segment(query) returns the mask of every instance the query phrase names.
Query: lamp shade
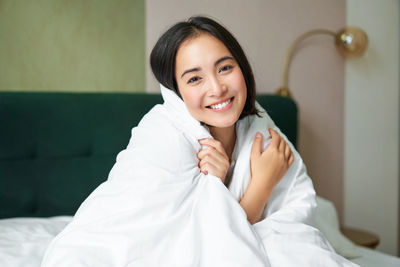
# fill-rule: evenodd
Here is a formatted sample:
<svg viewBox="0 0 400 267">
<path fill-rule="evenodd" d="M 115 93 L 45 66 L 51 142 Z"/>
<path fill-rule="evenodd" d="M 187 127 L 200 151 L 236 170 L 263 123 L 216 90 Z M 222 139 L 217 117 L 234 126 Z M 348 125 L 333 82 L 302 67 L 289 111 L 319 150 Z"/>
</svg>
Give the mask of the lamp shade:
<svg viewBox="0 0 400 267">
<path fill-rule="evenodd" d="M 361 29 L 357 27 L 347 27 L 340 30 L 336 35 L 335 40 L 335 44 L 338 51 L 343 57 L 348 58 L 357 57 L 362 55 L 365 51 L 368 45 L 368 38 L 365 32 Z"/>
</svg>

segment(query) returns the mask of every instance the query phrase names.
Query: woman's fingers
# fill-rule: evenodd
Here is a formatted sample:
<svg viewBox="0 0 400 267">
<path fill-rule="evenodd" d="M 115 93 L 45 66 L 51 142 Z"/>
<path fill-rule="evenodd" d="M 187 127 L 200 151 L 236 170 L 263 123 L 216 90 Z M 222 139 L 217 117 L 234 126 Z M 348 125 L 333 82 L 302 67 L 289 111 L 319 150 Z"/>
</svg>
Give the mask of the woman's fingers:
<svg viewBox="0 0 400 267">
<path fill-rule="evenodd" d="M 262 152 L 262 145 L 263 137 L 261 133 L 257 132 L 254 139 L 251 152 L 251 157 L 255 157 L 260 155 Z"/>
<path fill-rule="evenodd" d="M 291 154 L 288 161 L 288 165 L 291 166 L 294 161 L 294 156 L 292 152 Z"/>
<path fill-rule="evenodd" d="M 207 164 L 207 163 L 211 163 L 215 164 L 217 160 L 210 155 L 205 155 L 205 156 L 201 158 L 199 156 L 199 166 L 200 168 Z"/>
<path fill-rule="evenodd" d="M 208 173 L 212 174 L 216 176 L 216 174 L 225 171 L 217 166 L 219 165 L 216 165 L 210 162 L 205 162 L 199 167 L 201 172 L 208 174 Z"/>
<path fill-rule="evenodd" d="M 203 149 L 197 154 L 197 158 L 198 156 L 199 160 L 201 160 L 207 156 L 209 156 L 211 155 L 215 157 L 220 159 L 221 161 L 228 160 L 228 159 L 227 155 L 220 152 L 214 148 L 209 146 L 209 147 Z"/>
<path fill-rule="evenodd" d="M 271 139 L 271 144 L 276 147 L 280 154 L 282 154 L 284 159 L 288 164 L 289 166 L 293 163 L 294 159 L 294 157 L 291 149 L 289 145 L 284 138 L 280 136 L 278 132 L 271 128 L 269 128 L 269 131 L 271 135 L 272 141 Z"/>
<path fill-rule="evenodd" d="M 211 174 L 215 176 L 220 178 L 224 183 L 229 166 L 229 162 L 225 160 L 226 161 L 221 161 L 211 155 L 206 155 L 199 163 L 199 168 L 201 172 L 207 175 L 207 174 Z"/>
<path fill-rule="evenodd" d="M 199 143 L 208 146 L 201 150 L 197 155 L 199 161 L 199 165 L 200 171 L 206 174 L 211 174 L 215 176 L 220 178 L 224 182 L 230 163 L 229 164 L 229 159 L 222 145 L 219 141 L 209 138 L 199 140 Z"/>
<path fill-rule="evenodd" d="M 212 147 L 217 150 L 217 151 L 223 155 L 224 155 L 228 158 L 226 155 L 226 152 L 221 143 L 221 142 L 218 141 L 214 139 L 210 138 L 203 138 L 205 139 L 200 139 L 199 142 L 202 145 L 206 145 L 210 147 Z"/>
<path fill-rule="evenodd" d="M 211 148 L 206 148 L 202 154 L 199 153 L 198 155 L 199 161 L 200 159 L 199 166 L 200 167 L 201 167 L 207 163 L 210 163 L 216 166 L 221 166 L 222 168 L 229 167 L 229 161 L 228 161 L 221 155 L 216 151 L 209 151 L 213 149 Z"/>
<path fill-rule="evenodd" d="M 282 151 L 283 150 L 279 150 L 282 149 L 281 146 L 281 138 L 280 136 L 274 129 L 270 128 L 268 129 L 271 136 L 271 145 L 280 151 Z"/>
<path fill-rule="evenodd" d="M 292 152 L 289 145 L 286 143 L 287 142 L 283 140 L 283 141 L 285 144 L 285 150 L 284 154 L 286 159 L 290 159 L 289 158 Z"/>
</svg>

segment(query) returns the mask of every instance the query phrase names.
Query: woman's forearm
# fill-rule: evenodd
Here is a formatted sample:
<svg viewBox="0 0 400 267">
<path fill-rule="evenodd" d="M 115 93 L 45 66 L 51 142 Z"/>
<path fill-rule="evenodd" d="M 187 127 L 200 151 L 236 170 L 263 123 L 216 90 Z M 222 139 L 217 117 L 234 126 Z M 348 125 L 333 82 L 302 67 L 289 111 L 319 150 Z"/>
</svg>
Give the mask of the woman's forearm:
<svg viewBox="0 0 400 267">
<path fill-rule="evenodd" d="M 242 199 L 240 200 L 240 204 L 245 211 L 246 212 L 248 221 L 252 224 L 257 223 L 260 219 L 264 210 L 266 204 L 272 190 L 270 190 L 262 186 L 255 183 L 254 180 L 251 180 Z"/>
</svg>

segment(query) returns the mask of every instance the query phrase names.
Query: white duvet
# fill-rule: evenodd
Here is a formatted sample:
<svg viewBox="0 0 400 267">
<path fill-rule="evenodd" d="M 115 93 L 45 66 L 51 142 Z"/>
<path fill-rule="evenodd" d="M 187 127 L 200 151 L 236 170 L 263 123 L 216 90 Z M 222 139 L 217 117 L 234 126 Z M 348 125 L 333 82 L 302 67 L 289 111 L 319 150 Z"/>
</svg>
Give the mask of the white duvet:
<svg viewBox="0 0 400 267">
<path fill-rule="evenodd" d="M 132 131 L 132 136 L 126 149 L 119 153 L 107 181 L 98 187 L 82 204 L 71 223 L 50 243 L 42 262 L 42 267 L 57 266 L 108 266 L 285 266 L 356 266 L 344 258 L 336 254 L 328 242 L 316 228 L 310 226 L 315 203 L 315 192 L 302 160 L 291 144 L 296 160 L 270 196 L 261 221 L 253 225 L 247 221 L 246 214 L 239 204 L 250 178 L 250 152 L 255 133 L 259 131 L 268 138 L 268 128 L 273 128 L 283 135 L 264 111 L 262 118 L 251 116 L 239 121 L 236 126 L 238 156 L 230 185 L 227 189 L 220 179 L 212 175 L 206 175 L 200 172 L 196 155 L 201 148 L 198 139 L 211 137 L 207 129 L 191 116 L 182 100 L 171 91 L 161 87 L 164 104 L 155 106 Z"/>
</svg>

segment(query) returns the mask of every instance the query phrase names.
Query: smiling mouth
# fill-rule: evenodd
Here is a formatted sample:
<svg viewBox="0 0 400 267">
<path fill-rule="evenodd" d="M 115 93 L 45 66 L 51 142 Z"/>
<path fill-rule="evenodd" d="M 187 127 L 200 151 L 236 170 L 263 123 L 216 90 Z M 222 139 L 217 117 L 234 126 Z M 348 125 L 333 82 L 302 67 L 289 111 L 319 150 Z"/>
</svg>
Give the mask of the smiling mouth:
<svg viewBox="0 0 400 267">
<path fill-rule="evenodd" d="M 206 107 L 214 110 L 219 110 L 224 108 L 225 107 L 230 103 L 231 103 L 234 97 L 230 98 L 224 102 L 221 103 L 208 106 Z"/>
</svg>

